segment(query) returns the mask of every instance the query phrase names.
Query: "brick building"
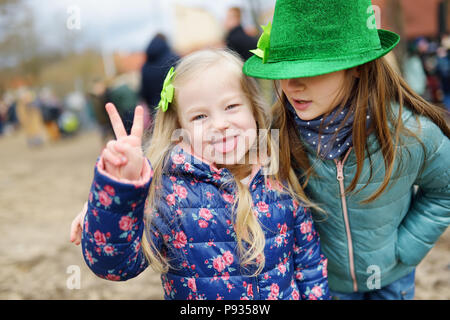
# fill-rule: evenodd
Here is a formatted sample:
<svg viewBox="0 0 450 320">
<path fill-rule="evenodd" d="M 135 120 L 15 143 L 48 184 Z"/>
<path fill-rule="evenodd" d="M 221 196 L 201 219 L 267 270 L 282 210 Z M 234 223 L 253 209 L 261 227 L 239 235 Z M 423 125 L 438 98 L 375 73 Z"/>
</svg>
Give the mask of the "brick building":
<svg viewBox="0 0 450 320">
<path fill-rule="evenodd" d="M 436 38 L 445 30 L 450 33 L 450 0 L 372 0 L 373 5 L 380 6 L 381 27 L 395 31 L 407 39 L 412 39 L 421 36 Z"/>
</svg>

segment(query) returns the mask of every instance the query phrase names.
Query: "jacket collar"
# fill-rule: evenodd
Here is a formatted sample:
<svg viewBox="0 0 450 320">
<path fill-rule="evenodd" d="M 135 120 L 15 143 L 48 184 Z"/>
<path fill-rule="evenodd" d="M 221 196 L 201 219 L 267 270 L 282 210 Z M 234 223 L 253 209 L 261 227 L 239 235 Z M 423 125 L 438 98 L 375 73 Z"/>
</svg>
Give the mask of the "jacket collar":
<svg viewBox="0 0 450 320">
<path fill-rule="evenodd" d="M 367 138 L 368 153 L 373 154 L 380 150 L 380 146 L 376 137 L 375 133 L 372 132 Z M 309 145 L 302 137 L 299 133 L 299 137 L 303 145 L 307 151 L 310 156 L 316 161 L 320 160 L 334 165 L 334 160 L 325 160 L 319 159 L 316 155 L 316 150 Z M 408 107 L 404 106 L 402 113 L 402 119 L 404 123 L 411 120 L 413 116 L 412 111 Z M 346 163 L 346 167 L 356 165 L 356 155 L 353 148 L 352 148 L 345 163 Z M 397 102 L 392 102 L 392 109 L 394 117 L 398 115 L 399 110 L 399 106 Z M 392 125 L 390 123 L 388 128 L 392 129 Z M 367 150 L 365 157 L 366 158 L 368 157 Z M 342 157 L 346 156 L 344 154 Z"/>
<path fill-rule="evenodd" d="M 205 182 L 209 182 L 219 187 L 223 186 L 232 185 L 234 181 L 232 173 L 226 168 L 218 168 L 213 164 L 208 163 L 192 154 L 180 145 L 176 145 L 170 150 L 166 165 L 166 171 L 168 175 L 177 176 L 185 176 L 190 178 L 195 183 L 200 181 Z M 250 179 L 250 184 L 259 182 L 264 178 L 262 174 L 262 169 L 258 167 L 258 170 L 254 170 Z"/>
</svg>

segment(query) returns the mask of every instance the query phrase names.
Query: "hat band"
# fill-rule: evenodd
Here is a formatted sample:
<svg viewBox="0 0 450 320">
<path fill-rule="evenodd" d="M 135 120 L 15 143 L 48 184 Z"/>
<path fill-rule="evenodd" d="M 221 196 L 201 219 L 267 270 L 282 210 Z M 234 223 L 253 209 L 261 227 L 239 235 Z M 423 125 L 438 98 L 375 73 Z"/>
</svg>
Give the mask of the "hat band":
<svg viewBox="0 0 450 320">
<path fill-rule="evenodd" d="M 269 48 L 268 62 L 276 62 L 290 60 L 295 60 L 330 59 L 337 59 L 372 51 L 382 49 L 382 48 L 379 38 L 373 38 L 367 39 L 363 45 L 361 45 L 361 39 L 357 39 L 358 46 L 354 48 L 349 45 L 353 42 L 349 39 L 334 40 L 329 42 L 311 43 L 303 45 L 297 45 L 293 47 L 275 47 L 273 46 Z"/>
</svg>

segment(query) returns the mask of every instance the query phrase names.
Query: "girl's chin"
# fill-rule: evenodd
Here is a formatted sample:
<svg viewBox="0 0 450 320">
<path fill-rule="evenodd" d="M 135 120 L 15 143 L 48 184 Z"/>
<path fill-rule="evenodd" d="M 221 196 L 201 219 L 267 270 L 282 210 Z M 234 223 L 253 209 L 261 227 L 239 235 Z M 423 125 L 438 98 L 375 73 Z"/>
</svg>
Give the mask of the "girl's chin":
<svg viewBox="0 0 450 320">
<path fill-rule="evenodd" d="M 309 121 L 317 118 L 322 115 L 319 113 L 304 111 L 300 111 L 296 110 L 297 115 L 300 119 L 304 121 Z"/>
<path fill-rule="evenodd" d="M 213 163 L 220 165 L 228 165 L 243 164 L 244 162 L 244 156 L 242 155 L 239 156 L 234 153 L 229 153 L 225 154 L 221 154 L 217 155 L 217 154 L 211 159 Z"/>
</svg>

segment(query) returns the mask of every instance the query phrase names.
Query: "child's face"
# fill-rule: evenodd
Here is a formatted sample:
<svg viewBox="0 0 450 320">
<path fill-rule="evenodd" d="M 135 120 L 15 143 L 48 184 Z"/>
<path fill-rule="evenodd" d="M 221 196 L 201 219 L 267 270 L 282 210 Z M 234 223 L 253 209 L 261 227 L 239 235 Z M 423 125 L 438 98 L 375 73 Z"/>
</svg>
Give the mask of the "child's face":
<svg viewBox="0 0 450 320">
<path fill-rule="evenodd" d="M 226 63 L 219 63 L 199 73 L 186 83 L 181 88 L 176 90 L 177 94 L 178 115 L 181 127 L 189 134 L 191 151 L 198 157 L 209 163 L 225 164 L 229 165 L 239 163 L 256 140 L 257 135 L 256 131 L 257 127 L 250 103 L 241 90 L 239 77 L 228 70 Z"/>
<path fill-rule="evenodd" d="M 340 102 L 337 99 L 346 80 L 346 71 L 344 70 L 318 76 L 292 79 L 285 79 L 280 81 L 281 87 L 287 98 L 296 111 L 297 115 L 303 120 L 312 120 L 332 110 Z"/>
</svg>

